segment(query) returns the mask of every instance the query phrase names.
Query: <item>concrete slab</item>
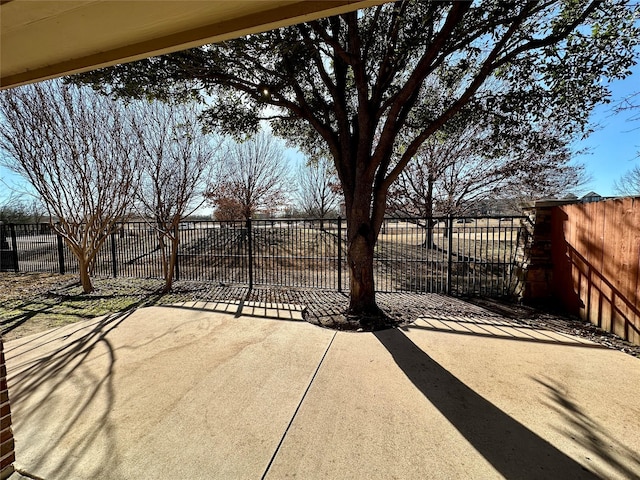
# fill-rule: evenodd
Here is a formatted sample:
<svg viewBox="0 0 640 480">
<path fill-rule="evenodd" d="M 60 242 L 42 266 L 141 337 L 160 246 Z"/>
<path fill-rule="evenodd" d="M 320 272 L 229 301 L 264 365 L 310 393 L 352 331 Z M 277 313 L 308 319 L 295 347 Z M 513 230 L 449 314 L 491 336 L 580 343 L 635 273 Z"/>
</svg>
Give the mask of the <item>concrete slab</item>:
<svg viewBox="0 0 640 480">
<path fill-rule="evenodd" d="M 152 479 L 161 478 L 220 479 L 297 478 L 310 479 L 475 478 L 602 478 L 621 479 L 640 478 L 640 360 L 569 335 L 561 335 L 493 316 L 443 317 L 432 315 L 406 329 L 367 333 L 331 332 L 292 318 L 281 320 L 243 316 L 249 310 L 289 318 L 302 308 L 276 304 L 252 305 L 230 302 L 225 305 L 200 303 L 142 309 L 127 315 L 79 323 L 5 344 L 16 442 L 17 467 L 45 479 Z"/>
<path fill-rule="evenodd" d="M 545 330 L 533 330 L 534 338 L 491 336 L 470 336 L 432 332 L 419 322 L 405 334 L 418 351 L 427 352 L 433 362 L 446 371 L 445 378 L 455 378 L 453 385 L 459 392 L 472 395 L 464 401 L 473 404 L 490 427 L 478 436 L 469 425 L 482 429 L 479 420 L 462 415 L 464 403 L 452 411 L 446 399 L 439 399 L 442 410 L 476 447 L 506 477 L 524 477 L 519 471 L 530 472 L 546 467 L 544 476 L 585 478 L 573 470 L 574 461 L 602 478 L 639 478 L 640 471 L 640 436 L 634 433 L 640 431 L 640 406 L 637 401 L 640 390 L 640 361 L 615 350 L 610 350 L 576 337 L 564 336 L 555 337 Z M 516 468 L 501 455 L 506 455 L 517 463 Z M 491 407 L 478 408 L 486 403 Z"/>
<path fill-rule="evenodd" d="M 395 331 L 376 334 L 341 333 L 337 336 L 267 476 L 270 479 L 291 478 L 312 479 L 352 479 L 495 478 L 495 471 L 436 409 L 395 363 L 392 355 L 378 338 L 404 334 Z"/>
<path fill-rule="evenodd" d="M 195 301 L 172 305 L 178 308 L 183 308 L 234 314 L 236 316 L 268 318 L 283 320 L 300 321 L 304 321 L 303 314 L 306 306 L 288 304 L 273 302 L 238 301 L 217 301 L 207 302 Z"/>
<path fill-rule="evenodd" d="M 223 315 L 203 310 L 154 307 L 123 316 L 85 322 L 8 343 L 6 349 L 16 446 L 17 466 L 25 471 L 46 479 L 260 478 L 282 436 L 334 333 L 302 322 L 288 322 Z"/>
<path fill-rule="evenodd" d="M 348 478 L 358 479 L 421 478 L 521 478 L 597 478 L 640 479 L 640 406 L 637 401 L 640 390 L 640 362 L 632 357 L 570 336 L 554 340 L 542 330 L 526 336 L 510 335 L 483 327 L 483 318 L 471 327 L 485 333 L 433 330 L 430 323 L 421 320 L 407 330 L 389 330 L 371 334 L 338 334 L 266 478 Z"/>
</svg>

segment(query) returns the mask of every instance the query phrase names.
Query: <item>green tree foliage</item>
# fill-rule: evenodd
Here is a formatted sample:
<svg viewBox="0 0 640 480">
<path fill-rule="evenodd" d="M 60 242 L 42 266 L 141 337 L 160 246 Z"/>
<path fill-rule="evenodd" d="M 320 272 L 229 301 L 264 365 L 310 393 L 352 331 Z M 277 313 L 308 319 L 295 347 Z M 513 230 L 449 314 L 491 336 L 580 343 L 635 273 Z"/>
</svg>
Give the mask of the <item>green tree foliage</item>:
<svg viewBox="0 0 640 480">
<path fill-rule="evenodd" d="M 619 0 L 601 1 L 545 0 L 526 2 L 487 1 L 477 2 L 403 1 L 259 34 L 83 75 L 80 79 L 115 94 L 136 97 L 195 97 L 212 99 L 203 117 L 211 126 L 241 137 L 257 131 L 261 118 L 270 120 L 273 131 L 312 156 L 329 152 L 334 161 L 344 195 L 348 244 L 347 258 L 350 274 L 350 313 L 357 317 L 356 326 L 377 326 L 382 317 L 376 304 L 373 271 L 374 248 L 384 217 L 388 190 L 425 142 L 450 121 L 465 120 L 459 113 L 482 109 L 496 112 L 495 135 L 513 135 L 509 129 L 519 120 L 530 122 L 545 119 L 560 124 L 567 135 L 584 130 L 592 106 L 608 98 L 607 79 L 624 77 L 633 63 L 633 48 L 640 36 L 635 25 L 639 9 Z"/>
</svg>

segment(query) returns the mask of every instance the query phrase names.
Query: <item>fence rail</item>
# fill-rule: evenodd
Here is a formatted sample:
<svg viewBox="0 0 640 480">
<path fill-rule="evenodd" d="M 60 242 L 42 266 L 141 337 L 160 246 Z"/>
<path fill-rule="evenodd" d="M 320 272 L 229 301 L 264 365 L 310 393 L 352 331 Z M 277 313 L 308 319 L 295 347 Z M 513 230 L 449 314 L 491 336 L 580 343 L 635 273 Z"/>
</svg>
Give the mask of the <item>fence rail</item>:
<svg viewBox="0 0 640 480">
<path fill-rule="evenodd" d="M 288 287 L 348 290 L 348 275 L 346 261 L 346 223 L 339 219 L 259 219 L 242 222 L 186 221 L 179 225 L 179 247 L 176 279 L 214 281 L 226 284 L 270 285 Z M 375 250 L 375 270 L 377 290 L 446 293 L 458 295 L 508 296 L 513 293 L 515 282 L 513 272 L 518 249 L 521 245 L 524 217 L 435 217 L 430 219 L 408 218 L 385 220 Z M 112 234 L 98 254 L 93 274 L 99 276 L 162 278 L 161 253 L 156 230 L 146 222 L 129 222 L 122 225 L 118 232 Z M 7 238 L 6 252 L 12 251 L 17 263 L 9 264 L 3 256 L 2 270 L 73 273 L 78 271 L 77 262 L 60 237 L 47 225 L 3 225 L 3 238 Z"/>
</svg>

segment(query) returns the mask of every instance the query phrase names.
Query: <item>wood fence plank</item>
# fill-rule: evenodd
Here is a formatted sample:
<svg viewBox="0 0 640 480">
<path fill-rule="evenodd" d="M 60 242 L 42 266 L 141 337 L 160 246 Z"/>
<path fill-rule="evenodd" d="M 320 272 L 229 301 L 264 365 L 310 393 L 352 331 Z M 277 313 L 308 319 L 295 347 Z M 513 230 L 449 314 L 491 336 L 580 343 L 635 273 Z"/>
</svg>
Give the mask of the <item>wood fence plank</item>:
<svg viewBox="0 0 640 480">
<path fill-rule="evenodd" d="M 625 328 L 625 338 L 633 343 L 640 344 L 640 198 L 630 198 L 625 200 L 623 208 L 624 215 L 622 223 L 622 227 L 625 233 L 625 249 L 627 257 L 625 264 L 625 280 L 621 287 L 627 314 Z"/>
<path fill-rule="evenodd" d="M 594 258 L 593 265 L 598 278 L 595 286 L 599 293 L 596 315 L 597 320 L 596 324 L 607 331 L 611 331 L 615 328 L 612 305 L 615 289 L 615 266 L 619 256 L 619 228 L 617 224 L 617 211 L 615 202 L 605 202 L 594 203 L 594 215 L 596 222 L 594 229 L 594 242 L 598 242 L 599 258 Z"/>
<path fill-rule="evenodd" d="M 610 236 L 610 244 L 607 266 L 612 271 L 609 277 L 611 282 L 612 290 L 612 307 L 611 312 L 612 326 L 610 330 L 623 338 L 627 338 L 626 325 L 628 321 L 628 308 L 624 301 L 626 292 L 626 286 L 628 282 L 628 275 L 629 247 L 627 241 L 628 237 L 624 219 L 624 202 L 621 200 L 615 200 L 611 202 L 607 202 L 610 206 L 612 222 L 610 228 L 614 230 Z"/>
<path fill-rule="evenodd" d="M 636 344 L 640 344 L 640 199 L 624 198 L 586 204 L 576 204 L 559 207 L 566 216 L 564 227 L 564 239 L 568 246 L 568 252 L 571 262 L 573 287 L 579 298 L 579 307 L 577 312 L 581 318 L 612 332 Z M 554 270 L 561 271 L 564 266 L 554 264 Z M 562 288 L 557 293 L 565 295 L 568 289 Z"/>
<path fill-rule="evenodd" d="M 590 233 L 592 222 L 589 213 L 589 206 L 584 204 L 573 205 L 575 211 L 576 219 L 574 226 L 574 243 L 576 250 L 576 256 L 579 260 L 580 278 L 580 298 L 583 306 L 581 310 L 581 318 L 588 319 L 593 315 L 592 290 L 591 239 Z"/>
</svg>

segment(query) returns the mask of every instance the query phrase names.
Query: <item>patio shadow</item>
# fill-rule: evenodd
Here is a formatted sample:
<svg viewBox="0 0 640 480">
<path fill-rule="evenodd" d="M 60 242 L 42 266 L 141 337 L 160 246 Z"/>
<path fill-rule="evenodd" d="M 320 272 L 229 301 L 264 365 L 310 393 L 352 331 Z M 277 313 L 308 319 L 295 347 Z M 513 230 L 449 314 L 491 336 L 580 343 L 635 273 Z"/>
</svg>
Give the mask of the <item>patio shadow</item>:
<svg viewBox="0 0 640 480">
<path fill-rule="evenodd" d="M 581 479 L 594 479 L 598 477 L 574 460 L 471 389 L 439 364 L 410 340 L 404 333 L 397 329 L 391 329 L 373 333 L 388 351 L 407 377 L 420 391 L 431 404 L 435 406 L 481 455 L 505 478 L 517 478 L 527 480 L 546 478 Z"/>
<path fill-rule="evenodd" d="M 636 479 L 640 478 L 640 459 L 635 452 L 608 432 L 606 426 L 599 423 L 588 415 L 588 411 L 579 404 L 564 387 L 550 378 L 532 378 L 546 389 L 548 401 L 547 406 L 567 419 L 568 429 L 560 432 L 579 444 L 593 455 L 598 458 L 612 470 L 619 474 L 621 478 Z"/>
<path fill-rule="evenodd" d="M 115 362 L 115 352 L 107 337 L 109 332 L 116 328 L 132 311 L 106 317 L 85 328 L 68 331 L 65 337 L 74 337 L 70 342 L 58 337 L 51 341 L 61 345 L 34 361 L 21 362 L 19 353 L 13 357 L 9 388 L 11 396 L 15 430 L 17 463 L 31 474 L 40 473 L 43 469 L 57 472 L 61 478 L 68 478 L 74 463 L 72 459 L 80 457 L 96 442 L 101 442 L 110 453 L 102 460 L 116 469 L 117 459 L 110 412 L 114 399 L 113 370 Z M 83 364 L 88 357 L 98 351 L 107 359 L 101 377 L 88 376 Z M 61 386 L 68 382 L 86 384 L 87 389 L 71 398 L 61 398 L 58 392 Z M 27 451 L 36 445 L 40 448 L 38 457 L 24 462 L 20 439 Z M 38 434 L 38 424 L 42 427 L 53 422 L 56 426 L 55 434 L 45 442 L 46 433 Z M 60 407 L 66 403 L 67 417 L 59 417 Z M 89 424 L 84 419 L 92 415 L 97 415 Z M 31 350 L 27 342 L 22 348 L 26 351 Z M 64 455 L 54 455 L 56 451 L 64 451 Z M 42 345 L 46 350 L 48 341 Z"/>
<path fill-rule="evenodd" d="M 607 347 L 589 340 L 540 327 L 531 326 L 521 321 L 493 315 L 462 314 L 458 315 L 446 315 L 427 313 L 419 318 L 411 325 L 411 329 L 419 329 L 461 335 L 488 337 L 498 339 L 587 348 L 606 349 Z"/>
<path fill-rule="evenodd" d="M 241 300 L 235 301 L 220 301 L 198 302 L 191 302 L 180 304 L 160 305 L 160 307 L 222 313 L 231 314 L 237 318 L 243 316 L 248 317 L 263 318 L 288 321 L 304 321 L 306 307 L 300 305 L 296 305 L 277 303 L 256 302 Z"/>
</svg>

